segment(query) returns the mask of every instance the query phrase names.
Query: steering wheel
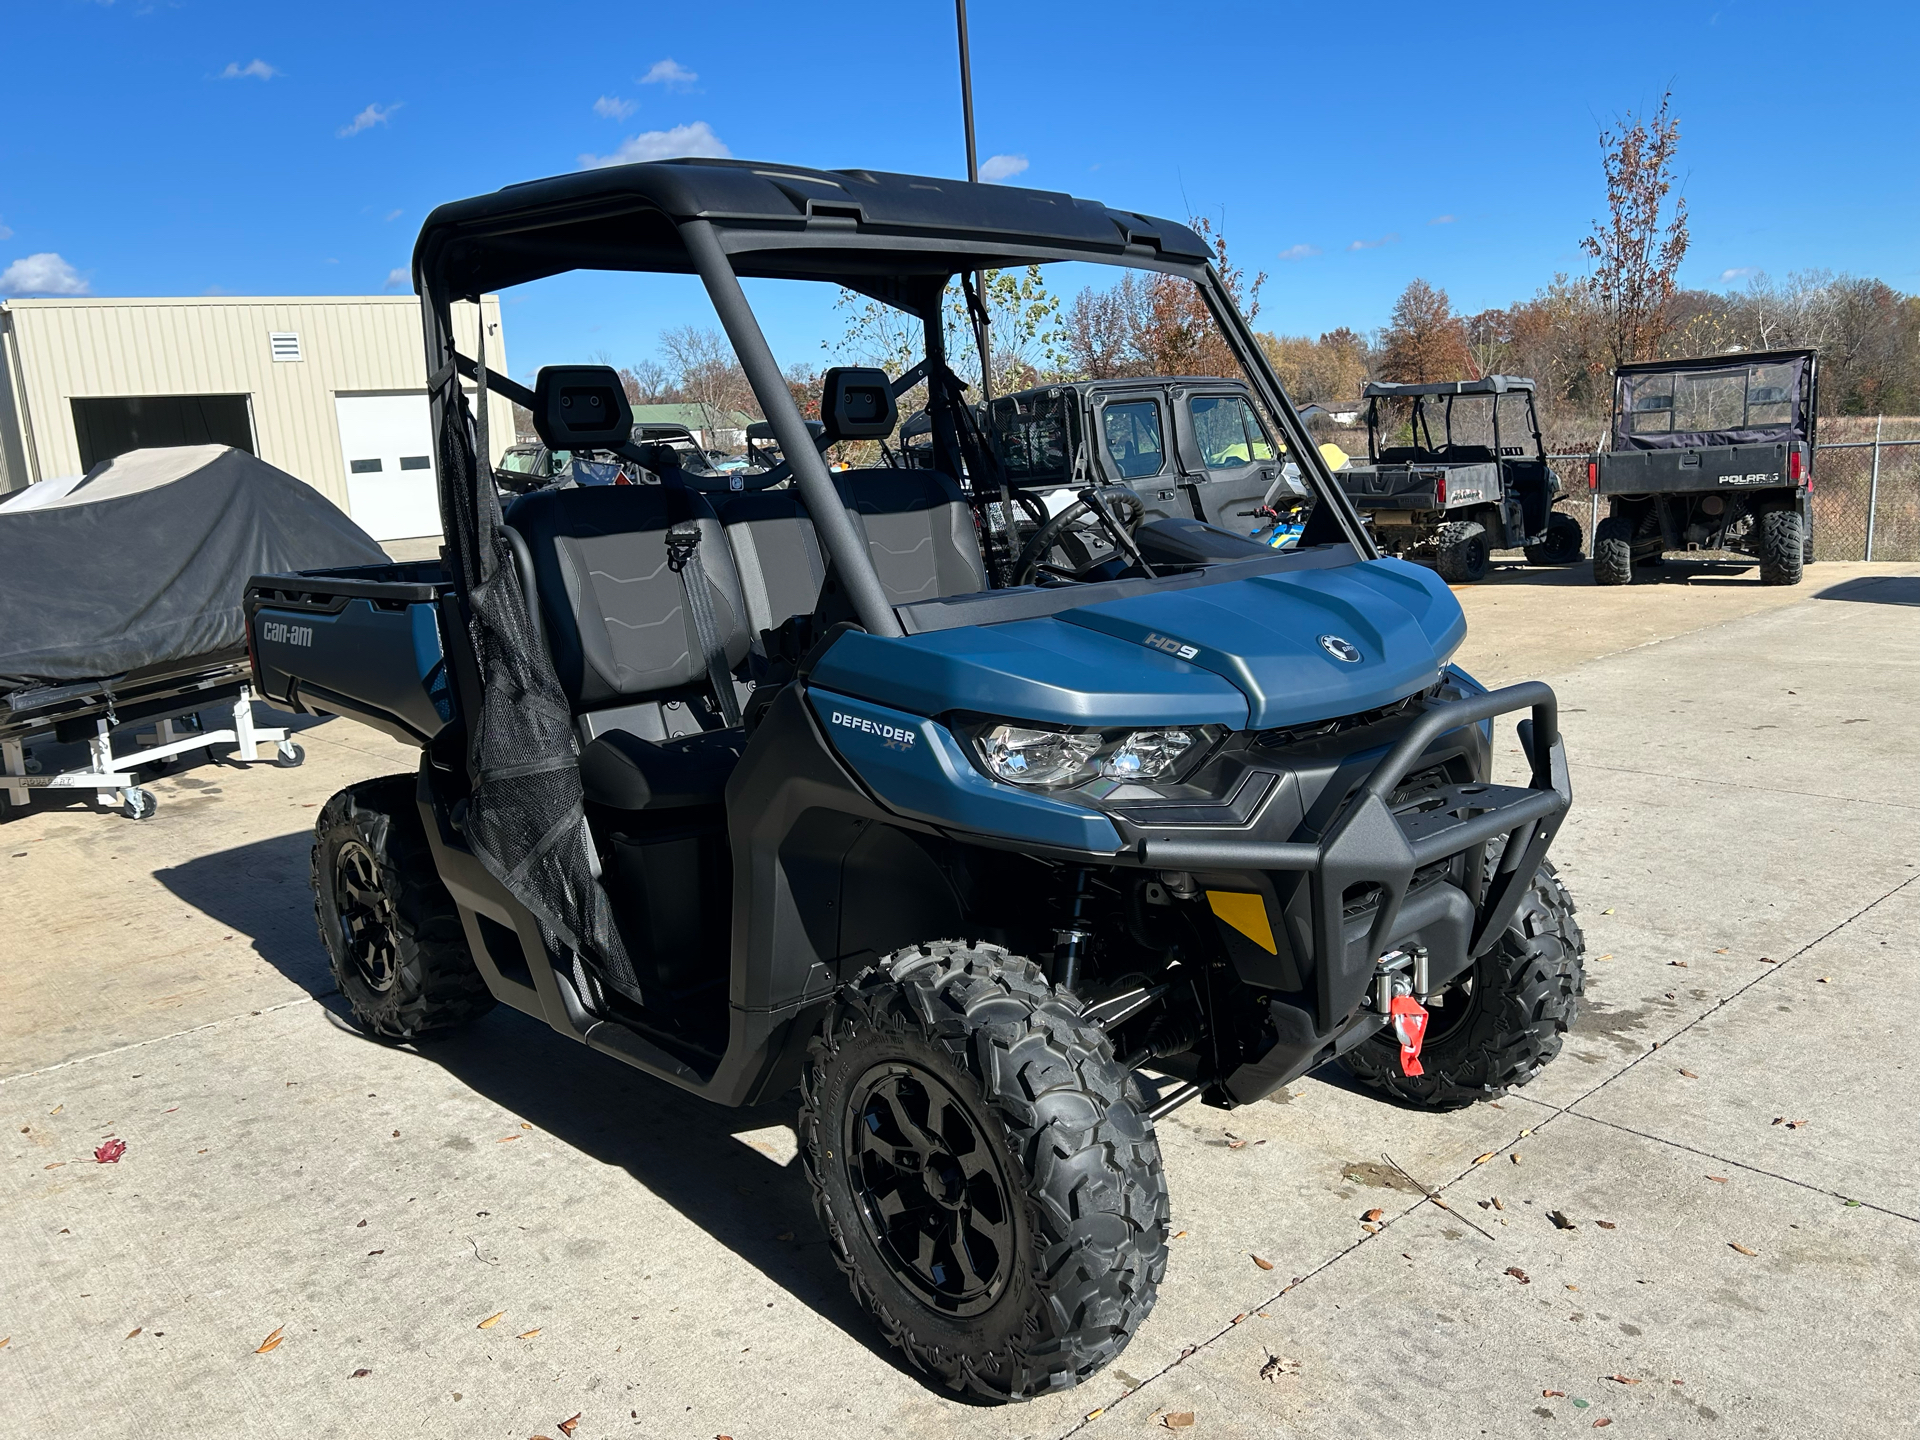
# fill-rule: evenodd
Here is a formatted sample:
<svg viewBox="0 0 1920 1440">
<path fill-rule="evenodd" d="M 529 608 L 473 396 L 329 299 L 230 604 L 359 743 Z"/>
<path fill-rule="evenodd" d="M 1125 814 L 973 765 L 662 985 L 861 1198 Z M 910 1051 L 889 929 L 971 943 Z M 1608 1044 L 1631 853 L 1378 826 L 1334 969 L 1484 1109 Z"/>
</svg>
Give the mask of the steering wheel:
<svg viewBox="0 0 1920 1440">
<path fill-rule="evenodd" d="M 1146 506 L 1135 491 L 1120 485 L 1104 485 L 1094 491 L 1107 513 L 1103 515 L 1086 494 L 1043 524 L 1027 541 L 1014 567 L 1012 583 L 1017 586 L 1035 583 L 1037 575 L 1044 574 L 1060 580 L 1080 580 L 1095 563 L 1105 563 L 1106 555 L 1095 561 L 1086 541 L 1090 539 L 1103 546 L 1130 556 L 1135 549 L 1132 536 L 1145 518 Z M 1047 557 L 1058 548 L 1065 558 L 1065 565 L 1050 562 Z M 1109 526 L 1118 525 L 1120 533 L 1115 534 Z"/>
</svg>

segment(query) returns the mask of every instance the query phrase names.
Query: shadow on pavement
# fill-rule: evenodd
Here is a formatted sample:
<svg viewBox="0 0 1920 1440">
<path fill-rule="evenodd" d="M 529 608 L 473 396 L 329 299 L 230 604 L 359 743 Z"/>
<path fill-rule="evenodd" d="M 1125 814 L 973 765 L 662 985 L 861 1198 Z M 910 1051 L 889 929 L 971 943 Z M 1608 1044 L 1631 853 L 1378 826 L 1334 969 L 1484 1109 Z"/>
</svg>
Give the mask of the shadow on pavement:
<svg viewBox="0 0 1920 1440">
<path fill-rule="evenodd" d="M 1818 592 L 1813 598 L 1819 599 L 1905 606 L 1920 606 L 1920 576 L 1889 576 L 1856 577 Z"/>
<path fill-rule="evenodd" d="M 1740 586 L 1757 584 L 1754 562 L 1738 559 L 1682 559 L 1670 556 L 1657 566 L 1635 566 L 1632 586 Z M 1503 584 L 1555 588 L 1594 588 L 1591 562 L 1586 559 L 1562 566 L 1532 566 L 1521 561 L 1497 559 L 1485 580 L 1475 583 L 1474 588 Z"/>
<path fill-rule="evenodd" d="M 856 1305 L 830 1256 L 799 1160 L 779 1158 L 792 1150 L 798 1092 L 761 1107 L 732 1109 L 709 1103 L 560 1036 L 544 1024 L 503 1005 L 466 1031 L 411 1047 L 424 1062 L 438 1065 L 456 1080 L 604 1165 L 617 1166 L 794 1297 L 897 1366 L 900 1354 L 881 1340 L 871 1319 Z M 315 927 L 309 885 L 309 837 L 305 832 L 266 839 L 154 873 L 166 890 L 252 940 L 255 952 L 318 999 L 337 995 Z M 337 997 L 326 1005 L 341 1029 L 368 1044 L 379 1044 L 348 1028 Z"/>
<path fill-rule="evenodd" d="M 302 831 L 266 839 L 155 871 L 154 876 L 169 892 L 237 933 L 252 938 L 254 952 L 316 998 L 331 994 L 335 988 L 315 926 L 310 881 L 311 834 Z"/>
</svg>

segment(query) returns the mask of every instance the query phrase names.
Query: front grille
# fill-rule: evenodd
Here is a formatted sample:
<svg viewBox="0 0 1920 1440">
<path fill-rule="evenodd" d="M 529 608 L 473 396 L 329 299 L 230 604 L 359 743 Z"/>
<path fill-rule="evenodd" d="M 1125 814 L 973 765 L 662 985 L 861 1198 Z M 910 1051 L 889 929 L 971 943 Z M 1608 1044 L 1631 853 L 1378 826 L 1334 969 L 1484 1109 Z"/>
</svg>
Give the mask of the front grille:
<svg viewBox="0 0 1920 1440">
<path fill-rule="evenodd" d="M 1440 687 L 1436 685 L 1428 690 L 1411 694 L 1378 708 L 1328 720 L 1259 732 L 1252 743 L 1264 748 L 1282 748 L 1309 741 L 1324 739 L 1401 715 L 1436 693 Z"/>
</svg>

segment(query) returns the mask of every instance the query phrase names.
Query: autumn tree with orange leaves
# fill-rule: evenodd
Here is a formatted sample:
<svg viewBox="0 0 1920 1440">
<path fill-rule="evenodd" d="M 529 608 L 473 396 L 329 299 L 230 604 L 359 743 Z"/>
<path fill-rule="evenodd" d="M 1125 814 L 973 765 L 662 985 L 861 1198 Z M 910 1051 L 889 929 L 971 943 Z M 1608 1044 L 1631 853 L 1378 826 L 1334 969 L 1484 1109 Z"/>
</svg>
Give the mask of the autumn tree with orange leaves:
<svg viewBox="0 0 1920 1440">
<path fill-rule="evenodd" d="M 1670 321 L 1669 304 L 1675 292 L 1675 274 L 1690 244 L 1685 197 L 1668 198 L 1672 191 L 1680 125 L 1670 114 L 1670 91 L 1649 121 L 1627 114 L 1616 127 L 1603 128 L 1600 135 L 1609 214 L 1582 243 L 1583 250 L 1597 263 L 1590 281 L 1591 294 L 1607 324 L 1609 348 L 1614 366 L 1656 358 Z"/>
</svg>

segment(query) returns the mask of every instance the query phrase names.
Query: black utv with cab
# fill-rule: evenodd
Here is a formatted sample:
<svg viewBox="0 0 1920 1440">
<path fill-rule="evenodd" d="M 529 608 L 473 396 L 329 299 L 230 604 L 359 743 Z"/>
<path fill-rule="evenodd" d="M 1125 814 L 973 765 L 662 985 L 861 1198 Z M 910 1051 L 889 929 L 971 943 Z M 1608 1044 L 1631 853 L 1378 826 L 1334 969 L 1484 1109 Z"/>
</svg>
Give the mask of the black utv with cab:
<svg viewBox="0 0 1920 1440">
<path fill-rule="evenodd" d="M 1635 364 L 1617 369 L 1610 448 L 1590 463 L 1590 486 L 1607 501 L 1607 514 L 1595 528 L 1592 572 L 1597 585 L 1628 585 L 1636 566 L 1658 566 L 1668 552 L 1731 551 L 1755 558 L 1763 585 L 1796 585 L 1813 556 L 1811 503 L 1817 420 L 1817 352 L 1789 350 Z"/>
<path fill-rule="evenodd" d="M 1486 576 L 1492 551 L 1523 547 L 1529 564 L 1568 565 L 1581 559 L 1582 533 L 1577 519 L 1553 508 L 1563 488 L 1546 457 L 1534 403 L 1535 383 L 1527 378 L 1491 374 L 1476 380 L 1423 383 L 1368 382 L 1366 388 L 1369 464 L 1346 466 L 1335 474 L 1350 499 L 1370 521 L 1376 542 L 1384 552 L 1429 564 L 1451 583 L 1474 582 Z"/>
<path fill-rule="evenodd" d="M 447 544 L 443 561 L 255 578 L 246 599 L 257 686 L 278 704 L 357 718 L 421 746 L 418 773 L 349 786 L 321 811 L 312 860 L 319 928 L 356 1023 L 374 1037 L 418 1042 L 504 1002 L 605 1055 L 725 1105 L 764 1102 L 798 1087 L 801 1159 L 836 1263 L 913 1367 L 968 1395 L 1005 1401 L 1076 1383 L 1117 1355 L 1152 1306 L 1167 1260 L 1168 1196 L 1154 1124 L 1182 1103 L 1245 1104 L 1337 1056 L 1364 1082 L 1415 1106 L 1456 1107 L 1528 1080 L 1557 1053 L 1582 989 L 1582 937 L 1545 853 L 1571 802 L 1552 690 L 1533 682 L 1489 693 L 1449 661 L 1465 630 L 1457 601 L 1430 573 L 1377 555 L 1358 516 L 1329 476 L 1195 234 L 1180 225 L 1061 195 L 916 177 L 705 160 L 594 169 L 440 207 L 416 245 Z M 1154 520 L 1135 491 L 1096 476 L 1075 501 L 1106 528 L 1110 557 L 1087 566 L 1059 553 L 1016 586 L 1005 474 L 945 360 L 944 293 L 971 270 L 1084 260 L 1178 275 L 1195 285 L 1249 377 L 1262 422 L 1303 460 L 1317 503 L 1298 548 L 1279 552 L 1185 519 Z M 452 301 L 572 269 L 698 274 L 785 455 L 775 468 L 720 478 L 645 464 L 615 374 L 602 366 L 548 367 L 530 393 L 453 348 Z M 826 375 L 822 433 L 810 435 L 742 289 L 742 276 L 851 285 L 922 320 L 926 356 L 904 376 L 841 367 Z M 538 490 L 501 509 L 483 464 L 487 388 L 528 404 L 549 447 L 618 453 L 659 483 Z M 926 381 L 934 469 L 827 470 L 824 446 L 892 434 L 899 393 Z M 1493 719 L 1520 710 L 1526 776 L 1492 780 Z"/>
</svg>

